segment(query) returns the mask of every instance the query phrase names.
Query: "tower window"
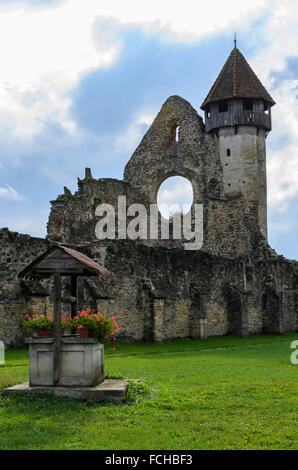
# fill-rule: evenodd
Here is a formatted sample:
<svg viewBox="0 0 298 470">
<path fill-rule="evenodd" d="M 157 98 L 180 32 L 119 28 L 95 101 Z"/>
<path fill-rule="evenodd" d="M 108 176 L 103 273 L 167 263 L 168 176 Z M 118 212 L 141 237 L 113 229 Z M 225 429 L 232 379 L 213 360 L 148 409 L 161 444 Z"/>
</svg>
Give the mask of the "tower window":
<svg viewBox="0 0 298 470">
<path fill-rule="evenodd" d="M 269 107 L 268 103 L 264 103 L 264 113 L 268 115 L 269 113 Z"/>
<path fill-rule="evenodd" d="M 206 110 L 206 117 L 209 118 L 210 118 L 211 114 L 210 112 L 210 108 L 208 107 Z"/>
<path fill-rule="evenodd" d="M 253 111 L 253 100 L 249 99 L 244 99 L 243 102 L 243 110 L 248 111 Z"/>
<path fill-rule="evenodd" d="M 179 140 L 179 134 L 180 126 L 177 126 L 176 129 L 175 139 L 177 143 Z"/>
<path fill-rule="evenodd" d="M 229 157 L 231 154 L 229 147 L 227 150 L 227 156 Z"/>
<path fill-rule="evenodd" d="M 227 112 L 228 110 L 228 101 L 220 101 L 219 104 L 219 113 Z"/>
</svg>

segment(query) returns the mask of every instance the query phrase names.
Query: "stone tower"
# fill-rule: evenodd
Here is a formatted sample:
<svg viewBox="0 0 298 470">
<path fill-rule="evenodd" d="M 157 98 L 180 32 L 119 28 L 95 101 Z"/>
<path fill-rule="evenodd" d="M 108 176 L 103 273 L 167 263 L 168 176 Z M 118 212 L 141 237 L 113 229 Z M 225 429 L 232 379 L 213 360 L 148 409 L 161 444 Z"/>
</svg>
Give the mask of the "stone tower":
<svg viewBox="0 0 298 470">
<path fill-rule="evenodd" d="M 258 201 L 258 214 L 260 230 L 267 240 L 267 194 L 266 171 L 266 138 L 271 128 L 271 108 L 275 103 L 236 46 L 235 46 L 222 69 L 201 107 L 205 114 L 206 131 L 212 135 L 217 145 L 223 170 L 223 198 L 244 198 L 248 200 Z"/>
</svg>

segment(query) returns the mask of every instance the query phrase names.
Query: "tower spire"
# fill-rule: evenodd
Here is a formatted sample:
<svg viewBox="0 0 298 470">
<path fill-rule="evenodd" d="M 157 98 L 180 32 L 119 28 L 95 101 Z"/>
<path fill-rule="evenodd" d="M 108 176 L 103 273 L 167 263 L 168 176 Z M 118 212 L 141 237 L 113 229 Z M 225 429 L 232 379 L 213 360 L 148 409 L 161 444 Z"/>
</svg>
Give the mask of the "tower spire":
<svg viewBox="0 0 298 470">
<path fill-rule="evenodd" d="M 267 102 L 272 106 L 275 102 L 266 90 L 245 59 L 236 46 L 232 50 L 225 64 L 203 103 L 201 107 L 204 110 L 208 104 L 217 102 L 223 100 L 228 100 L 237 98 L 242 99 L 246 98 L 251 99 L 258 99 Z"/>
<path fill-rule="evenodd" d="M 238 47 L 237 46 L 237 42 L 236 31 L 234 34 L 234 48 Z"/>
</svg>

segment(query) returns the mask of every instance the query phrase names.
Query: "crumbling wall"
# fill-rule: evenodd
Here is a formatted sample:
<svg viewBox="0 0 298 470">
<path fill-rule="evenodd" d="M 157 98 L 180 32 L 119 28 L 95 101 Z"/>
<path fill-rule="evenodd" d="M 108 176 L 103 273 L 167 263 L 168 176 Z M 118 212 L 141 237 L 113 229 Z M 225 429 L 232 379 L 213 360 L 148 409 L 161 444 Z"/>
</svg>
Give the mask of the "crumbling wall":
<svg viewBox="0 0 298 470">
<path fill-rule="evenodd" d="M 255 237 L 262 238 L 259 228 L 258 202 L 254 200 L 250 201 L 241 197 L 226 199 L 223 189 L 223 169 L 215 143 L 211 136 L 205 133 L 202 119 L 187 101 L 175 95 L 167 100 L 125 167 L 124 181 L 112 179 L 96 179 L 92 177 L 90 169 L 86 169 L 86 174 L 83 180 L 78 179 L 78 190 L 73 196 L 66 187 L 64 193 L 53 202 L 48 224 L 48 239 L 75 244 L 96 240 L 95 228 L 99 219 L 96 215 L 96 207 L 102 203 L 111 204 L 115 210 L 116 220 L 118 215 L 118 196 L 126 196 L 126 206 L 136 203 L 144 205 L 149 216 L 151 204 L 156 204 L 158 190 L 162 182 L 170 176 L 179 175 L 188 179 L 192 185 L 194 198 L 192 204 L 203 204 L 203 251 L 221 256 L 235 256 L 249 253 L 255 244 Z M 163 246 L 169 248 L 183 247 L 186 239 L 175 240 L 171 237 L 166 240 L 154 240 L 150 238 L 150 222 L 148 217 L 148 233 L 142 243 L 152 246 Z M 178 129 L 178 140 L 176 140 L 176 129 Z M 116 222 L 116 240 L 118 235 Z"/>
<path fill-rule="evenodd" d="M 6 227 L 0 230 L 0 339 L 4 341 L 7 345 L 21 345 L 23 338 L 23 332 L 21 326 L 21 322 L 26 313 L 39 310 L 45 307 L 44 302 L 47 297 L 40 291 L 41 287 L 40 285 L 31 286 L 29 293 L 28 286 L 23 286 L 20 280 L 17 276 L 22 269 L 48 248 L 49 244 L 47 240 L 40 238 L 36 238 L 9 231 Z"/>
<path fill-rule="evenodd" d="M 70 191 L 65 187 L 64 194 L 60 195 L 55 201 L 51 201 L 52 207 L 47 226 L 47 238 L 54 241 L 73 244 L 81 244 L 85 242 L 89 242 L 96 239 L 95 230 L 96 224 L 99 219 L 95 214 L 96 208 L 99 204 L 106 203 L 112 205 L 115 210 L 116 218 L 118 214 L 118 196 L 121 195 L 127 197 L 127 206 L 137 201 L 146 205 L 148 201 L 142 193 L 133 191 L 129 184 L 123 181 L 108 178 L 95 180 L 92 176 L 90 169 L 87 168 L 85 176 L 82 180 L 78 178 L 78 191 L 72 195 Z"/>
</svg>

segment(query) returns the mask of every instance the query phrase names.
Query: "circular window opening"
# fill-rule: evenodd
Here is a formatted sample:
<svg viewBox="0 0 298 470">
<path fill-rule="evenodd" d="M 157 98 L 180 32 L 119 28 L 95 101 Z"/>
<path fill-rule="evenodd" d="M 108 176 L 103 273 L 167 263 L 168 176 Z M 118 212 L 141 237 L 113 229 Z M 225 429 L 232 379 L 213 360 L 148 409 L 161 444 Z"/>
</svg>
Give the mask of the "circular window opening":
<svg viewBox="0 0 298 470">
<path fill-rule="evenodd" d="M 180 176 L 168 177 L 160 186 L 157 195 L 157 203 L 159 210 L 164 218 L 169 219 L 177 213 L 181 213 L 186 214 L 190 209 L 193 202 L 193 191 L 191 183 L 185 178 Z"/>
</svg>

